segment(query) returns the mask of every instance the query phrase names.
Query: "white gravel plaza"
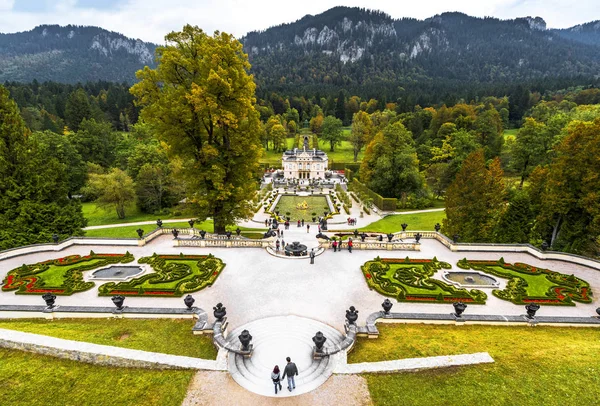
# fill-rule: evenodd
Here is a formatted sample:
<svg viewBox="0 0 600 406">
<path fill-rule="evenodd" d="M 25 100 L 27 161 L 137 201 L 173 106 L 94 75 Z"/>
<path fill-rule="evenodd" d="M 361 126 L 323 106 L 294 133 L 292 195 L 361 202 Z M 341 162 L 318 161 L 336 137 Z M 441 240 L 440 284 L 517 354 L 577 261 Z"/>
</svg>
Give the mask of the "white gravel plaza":
<svg viewBox="0 0 600 406">
<path fill-rule="evenodd" d="M 59 252 L 43 252 L 25 255 L 0 261 L 0 278 L 4 278 L 8 271 L 21 265 L 74 254 L 86 255 L 92 250 L 97 253 L 123 253 L 128 250 L 138 259 L 155 253 L 166 254 L 212 254 L 222 259 L 226 267 L 213 286 L 193 294 L 197 306 L 207 310 L 212 320 L 211 308 L 220 301 L 227 307 L 230 328 L 234 329 L 249 322 L 267 317 L 292 315 L 314 319 L 332 326 L 343 332 L 345 310 L 352 304 L 359 310 L 359 324 L 363 324 L 370 313 L 380 310 L 384 297 L 368 288 L 360 268 L 363 263 L 377 256 L 395 258 L 437 258 L 455 266 L 461 258 L 494 260 L 503 257 L 506 262 L 522 262 L 578 276 L 589 282 L 593 292 L 600 292 L 600 272 L 594 269 L 562 261 L 540 260 L 528 254 L 516 253 L 480 252 L 476 253 L 452 252 L 435 240 L 422 239 L 421 252 L 360 250 L 336 252 L 329 250 L 316 258 L 313 266 L 308 259 L 296 260 L 274 257 L 261 248 L 214 248 L 174 247 L 172 237 L 164 235 L 143 246 L 73 246 Z M 481 314 L 519 315 L 525 312 L 523 307 L 496 298 L 488 291 L 487 305 L 470 305 L 466 313 Z M 552 316 L 594 316 L 597 305 L 596 298 L 592 304 L 578 304 L 574 306 L 543 306 L 537 315 Z M 57 305 L 113 306 L 109 297 L 98 297 L 96 288 L 89 291 L 57 298 Z M 124 305 L 140 307 L 183 307 L 182 298 L 127 297 Z M 395 303 L 393 312 L 448 313 L 453 310 L 449 304 Z M 13 292 L 0 292 L 0 304 L 44 304 L 39 295 L 17 295 Z M 312 227 L 308 236 L 304 228 L 291 227 L 285 234 L 285 241 L 290 242 L 295 240 L 308 241 L 316 235 L 316 227 Z M 92 272 L 85 272 L 86 280 Z"/>
</svg>

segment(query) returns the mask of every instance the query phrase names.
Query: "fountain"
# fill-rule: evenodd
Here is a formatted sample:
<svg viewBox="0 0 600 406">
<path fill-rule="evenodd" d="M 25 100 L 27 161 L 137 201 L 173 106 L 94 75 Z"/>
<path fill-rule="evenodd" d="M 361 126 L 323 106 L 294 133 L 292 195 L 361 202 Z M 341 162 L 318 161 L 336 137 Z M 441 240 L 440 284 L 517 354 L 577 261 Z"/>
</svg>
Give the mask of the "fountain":
<svg viewBox="0 0 600 406">
<path fill-rule="evenodd" d="M 118 265 L 114 266 L 110 266 L 106 268 L 103 268 L 93 272 L 90 277 L 90 279 L 109 280 L 126 280 L 130 278 L 143 272 L 143 269 L 139 266 L 127 266 Z"/>
<path fill-rule="evenodd" d="M 444 271 L 442 275 L 443 280 L 457 287 L 474 288 L 498 288 L 500 284 L 495 278 L 477 271 Z"/>
<path fill-rule="evenodd" d="M 307 246 L 297 241 L 287 244 L 284 249 L 287 256 L 303 256 L 307 255 Z"/>
</svg>

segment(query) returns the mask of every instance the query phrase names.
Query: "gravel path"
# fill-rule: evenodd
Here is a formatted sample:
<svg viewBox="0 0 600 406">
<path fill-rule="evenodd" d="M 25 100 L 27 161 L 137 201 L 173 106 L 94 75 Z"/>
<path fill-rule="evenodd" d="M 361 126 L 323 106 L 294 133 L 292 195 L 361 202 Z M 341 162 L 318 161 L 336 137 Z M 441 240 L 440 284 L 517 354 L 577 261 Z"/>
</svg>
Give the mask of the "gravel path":
<svg viewBox="0 0 600 406">
<path fill-rule="evenodd" d="M 334 375 L 324 384 L 312 392 L 300 396 L 277 399 L 265 397 L 249 392 L 237 384 L 228 373 L 223 372 L 201 371 L 196 374 L 190 384 L 187 395 L 181 406 L 219 406 L 223 405 L 250 406 L 268 406 L 272 405 L 283 406 L 330 405 L 361 406 L 371 406 L 372 404 L 366 381 L 363 377 L 356 375 Z M 269 380 L 268 376 L 264 379 Z"/>
</svg>

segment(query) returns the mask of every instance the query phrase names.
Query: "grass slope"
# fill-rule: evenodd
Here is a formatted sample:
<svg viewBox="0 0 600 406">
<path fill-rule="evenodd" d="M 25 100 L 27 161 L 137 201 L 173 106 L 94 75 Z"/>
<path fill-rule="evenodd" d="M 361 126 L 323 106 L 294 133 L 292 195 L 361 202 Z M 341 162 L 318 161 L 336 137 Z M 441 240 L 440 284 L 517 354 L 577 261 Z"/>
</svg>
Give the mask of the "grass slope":
<svg viewBox="0 0 600 406">
<path fill-rule="evenodd" d="M 124 226 L 100 229 L 86 230 L 85 235 L 87 237 L 114 238 L 137 238 L 137 234 L 136 230 L 140 228 L 146 233 L 148 233 L 156 229 L 156 224 L 148 225 Z M 243 235 L 247 235 L 250 238 L 256 238 L 260 232 L 262 238 L 262 235 L 268 229 L 264 228 L 253 228 L 239 227 L 243 231 Z M 213 220 L 207 220 L 201 223 L 196 223 L 193 227 L 199 230 L 204 230 L 211 233 L 213 232 Z M 178 222 L 174 223 L 167 223 L 163 224 L 163 227 L 168 228 L 189 228 L 189 224 L 186 222 Z M 232 232 L 238 227 L 234 226 L 230 226 L 226 228 Z"/>
<path fill-rule="evenodd" d="M 217 351 L 212 342 L 212 336 L 193 335 L 191 330 L 194 324 L 192 319 L 166 319 L 162 320 L 146 319 L 111 319 L 76 319 L 46 320 L 34 319 L 12 320 L 0 320 L 0 328 L 9 329 L 66 339 L 140 350 L 208 359 L 216 359 Z"/>
<path fill-rule="evenodd" d="M 283 216 L 290 212 L 291 221 L 304 220 L 309 222 L 312 218 L 312 212 L 317 213 L 316 216 L 322 216 L 325 211 L 329 212 L 329 208 L 326 197 L 322 196 L 287 196 L 283 195 L 279 200 L 275 209 L 279 211 L 280 216 Z M 301 204 L 306 201 L 308 208 L 303 210 L 297 208 L 297 204 Z"/>
<path fill-rule="evenodd" d="M 592 328 L 473 326 L 399 325 L 378 324 L 381 336 L 377 340 L 359 338 L 354 350 L 349 356 L 349 362 L 362 362 L 479 352 L 489 352 L 496 362 L 491 364 L 434 370 L 410 373 L 378 375 L 372 374 L 366 376 L 375 405 L 577 405 L 596 405 L 600 390 L 600 330 Z"/>
<path fill-rule="evenodd" d="M 436 223 L 441 223 L 445 216 L 445 211 L 439 211 L 437 212 L 428 212 L 413 214 L 408 214 L 390 215 L 367 226 L 359 229 L 359 231 L 391 233 L 397 232 L 402 230 L 401 224 L 404 223 L 408 224 L 407 231 L 433 231 Z"/>
<path fill-rule="evenodd" d="M 185 396 L 188 385 L 195 372 L 189 371 L 148 370 L 128 368 L 103 367 L 40 355 L 0 348 L 0 399 L 0 404 L 8 406 L 24 405 L 33 406 L 37 405 L 52 406 L 84 406 L 91 405 L 96 406 L 133 405 L 148 406 L 172 406 L 180 405 Z"/>
<path fill-rule="evenodd" d="M 88 226 L 125 223 L 145 221 L 155 221 L 159 218 L 163 220 L 167 219 L 186 218 L 185 214 L 177 217 L 171 214 L 160 214 L 162 215 L 143 213 L 133 204 L 126 208 L 126 219 L 119 219 L 114 209 L 105 209 L 98 207 L 96 203 L 91 202 L 87 202 L 82 204 L 82 211 L 84 216 L 88 221 Z"/>
</svg>

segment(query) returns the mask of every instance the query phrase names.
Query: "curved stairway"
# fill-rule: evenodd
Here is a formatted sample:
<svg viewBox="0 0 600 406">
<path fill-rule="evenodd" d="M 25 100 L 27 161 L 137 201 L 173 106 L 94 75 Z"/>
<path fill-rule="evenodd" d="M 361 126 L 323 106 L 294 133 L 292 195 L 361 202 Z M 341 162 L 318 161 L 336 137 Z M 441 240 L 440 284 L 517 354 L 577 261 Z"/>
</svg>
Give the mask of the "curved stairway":
<svg viewBox="0 0 600 406">
<path fill-rule="evenodd" d="M 339 358 L 345 356 L 344 352 L 317 360 L 313 360 L 313 345 L 312 338 L 317 331 L 321 331 L 327 339 L 324 347 L 332 350 L 338 347 L 345 337 L 333 327 L 314 320 L 293 316 L 282 316 L 257 320 L 235 329 L 228 334 L 227 340 L 228 344 L 234 347 L 240 347 L 238 336 L 246 328 L 253 337 L 252 343 L 254 351 L 250 359 L 237 354 L 229 353 L 228 358 L 228 369 L 235 381 L 247 390 L 264 396 L 277 397 L 284 397 L 295 396 L 312 391 L 325 382 L 331 374 Z M 295 380 L 297 389 L 290 393 L 287 389 L 287 379 L 281 381 L 283 390 L 275 396 L 274 387 L 270 375 L 275 365 L 279 365 L 282 376 L 286 363 L 286 356 L 291 357 L 292 361 L 296 363 L 299 373 Z"/>
</svg>

